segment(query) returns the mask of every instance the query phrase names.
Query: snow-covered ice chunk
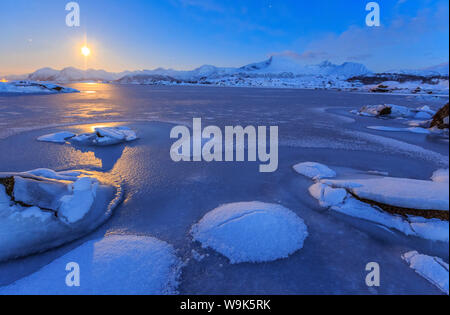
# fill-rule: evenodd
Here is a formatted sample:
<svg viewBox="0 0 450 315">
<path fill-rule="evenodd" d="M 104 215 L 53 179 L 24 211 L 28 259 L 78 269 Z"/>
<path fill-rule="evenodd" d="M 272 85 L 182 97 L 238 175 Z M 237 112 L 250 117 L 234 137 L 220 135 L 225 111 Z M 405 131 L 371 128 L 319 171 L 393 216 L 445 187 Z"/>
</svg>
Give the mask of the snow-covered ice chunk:
<svg viewBox="0 0 450 315">
<path fill-rule="evenodd" d="M 65 143 L 66 141 L 67 140 L 74 137 L 75 135 L 74 133 L 68 132 L 58 132 L 60 133 L 55 133 L 42 136 L 36 139 L 39 141 L 44 142 L 61 143 Z"/>
<path fill-rule="evenodd" d="M 336 172 L 331 169 L 328 167 L 322 164 L 313 162 L 303 162 L 305 163 L 300 163 L 296 165 L 293 167 L 296 172 L 309 178 L 313 179 L 332 178 L 336 177 Z"/>
<path fill-rule="evenodd" d="M 21 173 L 0 173 L 0 261 L 20 257 L 47 250 L 78 238 L 95 229 L 109 217 L 113 209 L 121 199 L 121 187 L 113 183 L 101 184 L 94 173 L 82 172 L 63 172 L 59 173 L 46 169 L 39 169 L 33 171 Z"/>
<path fill-rule="evenodd" d="M 449 241 L 449 221 L 444 221 L 437 219 L 427 219 L 422 217 L 408 216 L 408 221 L 410 225 L 416 236 L 426 239 L 437 240 L 448 243 Z"/>
<path fill-rule="evenodd" d="M 191 232 L 193 238 L 201 243 L 204 248 L 210 247 L 228 258 L 232 264 L 247 262 L 265 262 L 285 258 L 302 248 L 305 240 L 308 235 L 307 228 L 303 220 L 290 210 L 280 205 L 257 202 L 243 202 L 223 205 L 206 214 L 200 221 L 192 227 Z"/>
<path fill-rule="evenodd" d="M 436 171 L 435 171 L 432 176 L 432 181 L 437 182 L 445 183 L 449 183 L 449 169 L 440 169 Z"/>
<path fill-rule="evenodd" d="M 88 145 L 103 146 L 112 145 L 120 143 L 133 141 L 137 139 L 137 136 L 135 132 L 129 128 L 124 126 L 122 127 L 103 127 L 95 128 L 95 132 L 93 133 L 80 134 L 70 139 L 70 143 L 71 142 L 83 145 Z"/>
<path fill-rule="evenodd" d="M 399 207 L 412 209 L 449 211 L 449 188 L 448 183 L 444 183 L 404 178 L 384 177 L 375 177 L 373 178 L 363 178 L 347 180 L 325 180 L 324 183 L 334 187 L 345 188 L 349 190 L 360 198 L 369 200 L 388 205 Z"/>
<path fill-rule="evenodd" d="M 98 181 L 89 177 L 85 177 L 81 178 L 74 183 L 69 186 L 69 190 L 71 190 L 74 194 L 63 196 L 60 200 L 61 204 L 58 213 L 59 218 L 65 222 L 71 224 L 80 221 L 90 210 L 94 202 L 98 185 Z"/>
<path fill-rule="evenodd" d="M 349 197 L 343 204 L 339 205 L 332 206 L 331 210 L 350 216 L 372 222 L 393 229 L 397 230 L 409 236 L 416 235 L 412 229 L 408 221 L 404 220 L 402 217 L 384 212 L 379 209 L 368 204 L 351 197 Z M 439 235 L 439 239 L 435 240 L 442 240 L 442 235 Z M 447 223 L 447 235 L 448 233 L 448 221 Z M 447 238 L 448 241 L 448 235 Z"/>
<path fill-rule="evenodd" d="M 333 188 L 327 185 L 321 183 L 317 183 L 309 188 L 309 191 L 312 196 L 317 199 L 322 207 L 329 207 L 338 205 L 343 203 L 347 196 L 347 190 L 340 188 Z"/>
<path fill-rule="evenodd" d="M 428 256 L 426 255 L 420 254 L 416 251 L 412 251 L 404 254 L 402 257 L 409 265 L 417 273 L 438 288 L 443 292 L 448 295 L 449 293 L 449 265 L 442 260 L 441 258 Z"/>
<path fill-rule="evenodd" d="M 79 247 L 52 262 L 35 273 L 12 284 L 0 289 L 1 295 L 111 295 L 145 295 L 176 294 L 181 264 L 172 246 L 155 238 L 142 236 L 112 235 L 99 240 L 88 241 Z M 66 264 L 76 262 L 80 269 L 80 287 L 67 287 L 65 280 L 67 275 Z"/>
</svg>

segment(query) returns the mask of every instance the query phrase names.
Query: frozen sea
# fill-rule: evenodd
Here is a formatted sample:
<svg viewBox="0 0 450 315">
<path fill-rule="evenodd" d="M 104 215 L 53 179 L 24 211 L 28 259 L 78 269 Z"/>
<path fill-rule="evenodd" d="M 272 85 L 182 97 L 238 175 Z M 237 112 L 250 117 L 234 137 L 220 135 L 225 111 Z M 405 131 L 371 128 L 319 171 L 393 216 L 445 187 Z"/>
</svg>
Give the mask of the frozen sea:
<svg viewBox="0 0 450 315">
<path fill-rule="evenodd" d="M 0 95 L 0 172 L 24 171 L 39 168 L 59 170 L 84 169 L 103 172 L 122 183 L 126 197 L 107 222 L 93 233 L 77 241 L 45 253 L 0 264 L 0 286 L 7 285 L 34 272 L 87 241 L 111 234 L 129 234 L 155 237 L 174 246 L 179 257 L 185 261 L 178 290 L 182 294 L 442 294 L 439 290 L 414 272 L 401 258 L 402 254 L 413 250 L 449 261 L 448 243 L 433 242 L 404 235 L 372 223 L 324 210 L 308 192 L 312 181 L 294 172 L 292 165 L 310 160 L 332 167 L 387 172 L 392 176 L 428 180 L 436 169 L 448 167 L 449 140 L 430 135 L 372 130 L 367 126 L 405 127 L 404 121 L 355 116 L 349 111 L 367 105 L 389 103 L 415 108 L 426 105 L 436 110 L 447 102 L 449 98 L 386 95 L 314 90 L 197 87 L 155 87 L 80 83 L 69 85 L 82 93 L 54 95 Z M 226 258 L 211 250 L 202 249 L 201 244 L 193 242 L 189 231 L 205 214 L 223 204 L 253 200 L 280 204 L 291 210 L 304 220 L 309 233 L 303 248 L 287 258 L 268 263 L 252 263 L 230 264 Z M 193 118 L 201 118 L 204 125 L 279 126 L 280 136 L 279 168 L 276 173 L 258 173 L 259 163 L 218 163 L 194 162 L 173 163 L 170 157 L 170 131 L 174 124 L 191 124 Z M 71 146 L 37 142 L 36 137 L 59 131 L 89 132 L 98 126 L 115 126 L 126 125 L 136 130 L 140 139 L 135 142 L 108 147 L 75 148 Z M 381 287 L 371 289 L 365 285 L 366 265 L 370 262 L 379 262 L 381 269 Z M 206 256 L 201 261 L 194 259 L 192 250 Z"/>
</svg>

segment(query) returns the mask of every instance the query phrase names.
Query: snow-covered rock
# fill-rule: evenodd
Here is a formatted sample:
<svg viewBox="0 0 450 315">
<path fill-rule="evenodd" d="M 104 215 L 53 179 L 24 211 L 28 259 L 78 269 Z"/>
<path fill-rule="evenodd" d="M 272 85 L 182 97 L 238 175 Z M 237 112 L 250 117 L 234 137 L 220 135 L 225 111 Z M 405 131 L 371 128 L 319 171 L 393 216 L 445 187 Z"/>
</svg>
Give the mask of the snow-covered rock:
<svg viewBox="0 0 450 315">
<path fill-rule="evenodd" d="M 65 143 L 66 141 L 67 140 L 76 136 L 74 133 L 68 132 L 57 132 L 59 133 L 55 133 L 42 136 L 37 139 L 38 141 L 45 142 L 61 143 Z"/>
<path fill-rule="evenodd" d="M 315 179 L 315 183 L 308 189 L 311 196 L 318 200 L 320 206 L 347 215 L 372 222 L 401 232 L 409 236 L 415 236 L 435 241 L 449 242 L 449 222 L 442 219 L 448 213 L 449 195 L 448 183 L 445 179 L 444 169 L 435 173 L 436 179 L 443 179 L 439 181 L 425 181 L 403 178 L 396 178 L 379 175 L 360 175 L 356 178 L 343 174 L 345 179 Z M 397 207 L 399 214 L 394 214 L 393 207 Z"/>
<path fill-rule="evenodd" d="M 351 192 L 360 198 L 392 206 L 412 209 L 433 210 L 449 211 L 449 187 L 448 183 L 419 180 L 405 178 L 383 177 L 376 177 L 372 178 L 365 178 L 338 180 L 323 180 L 322 183 L 337 188 L 344 188 Z"/>
<path fill-rule="evenodd" d="M 78 90 L 49 83 L 29 81 L 14 81 L 12 82 L 0 82 L 0 93 L 19 93 L 23 94 L 40 93 L 52 94 L 61 93 L 75 93 L 79 92 Z"/>
<path fill-rule="evenodd" d="M 305 240 L 308 235 L 307 228 L 303 220 L 291 211 L 280 205 L 257 202 L 243 202 L 223 205 L 206 214 L 197 224 L 192 227 L 191 232 L 193 239 L 200 242 L 204 248 L 211 248 L 227 257 L 233 264 L 245 262 L 265 262 L 285 258 L 302 248 Z"/>
<path fill-rule="evenodd" d="M 331 178 L 336 177 L 336 172 L 331 169 L 328 167 L 322 164 L 313 162 L 303 162 L 305 163 L 300 163 L 296 165 L 293 167 L 296 172 L 309 178 L 314 179 Z"/>
<path fill-rule="evenodd" d="M 45 169 L 40 169 L 23 173 L 0 173 L 0 226 L 2 227 L 0 241 L 0 261 L 23 256 L 43 251 L 66 243 L 82 236 L 96 228 L 108 218 L 120 199 L 121 193 L 120 187 L 100 183 L 93 173 L 85 172 L 63 172 L 59 173 Z"/>
<path fill-rule="evenodd" d="M 180 261 L 176 256 L 174 248 L 169 244 L 151 237 L 124 235 L 111 235 L 99 240 L 88 241 L 79 247 L 52 262 L 35 273 L 5 287 L 0 288 L 0 295 L 146 295 L 176 294 L 181 265 Z M 66 278 L 69 273 L 66 268 L 69 264 L 75 262 L 80 271 L 80 281 L 79 286 L 66 286 Z"/>
<path fill-rule="evenodd" d="M 442 260 L 441 258 L 428 256 L 426 255 L 420 254 L 416 251 L 412 251 L 402 255 L 403 260 L 407 262 L 411 268 L 415 270 L 415 272 L 427 280 L 438 288 L 443 292 L 448 295 L 449 293 L 449 265 Z"/>
<path fill-rule="evenodd" d="M 351 111 L 354 113 L 358 114 L 362 116 L 380 117 L 395 118 L 406 118 L 420 120 L 427 120 L 431 119 L 435 112 L 431 110 L 428 106 L 420 107 L 422 108 L 413 109 L 403 106 L 391 104 L 384 104 L 380 105 L 370 105 L 364 106 L 358 111 Z"/>
</svg>

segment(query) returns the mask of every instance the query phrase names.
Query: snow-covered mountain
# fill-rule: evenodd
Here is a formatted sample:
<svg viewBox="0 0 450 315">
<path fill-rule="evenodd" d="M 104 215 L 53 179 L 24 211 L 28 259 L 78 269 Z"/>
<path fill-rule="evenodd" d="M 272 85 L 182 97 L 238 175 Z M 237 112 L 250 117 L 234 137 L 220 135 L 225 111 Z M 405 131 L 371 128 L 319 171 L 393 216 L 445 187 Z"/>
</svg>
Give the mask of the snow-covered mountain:
<svg viewBox="0 0 450 315">
<path fill-rule="evenodd" d="M 306 65 L 291 57 L 281 56 L 273 56 L 268 60 L 258 63 L 251 64 L 240 68 L 241 71 L 265 74 L 272 74 L 291 73 L 295 75 L 322 76 L 350 77 L 369 74 L 371 71 L 367 69 L 364 65 L 356 63 L 347 62 L 340 65 L 336 65 L 328 61 L 325 61 L 316 65 Z"/>
<path fill-rule="evenodd" d="M 132 78 L 147 78 L 157 76 L 164 76 L 183 81 L 196 81 L 207 78 L 210 79 L 216 79 L 235 75 L 267 76 L 267 75 L 284 77 L 288 74 L 292 76 L 329 76 L 340 77 L 344 79 L 354 76 L 363 75 L 371 73 L 364 65 L 356 63 L 345 63 L 341 65 L 335 65 L 328 61 L 322 63 L 317 65 L 305 65 L 290 57 L 280 56 L 274 56 L 265 61 L 248 65 L 238 68 L 230 68 L 218 67 L 211 65 L 205 65 L 190 71 L 184 71 L 169 69 L 159 68 L 152 70 L 146 70 L 130 72 L 114 73 L 98 70 L 90 69 L 86 71 L 70 67 L 62 70 L 57 70 L 50 68 L 46 68 L 40 69 L 29 75 L 27 79 L 35 81 L 48 81 L 65 83 L 69 82 L 90 81 L 114 81 L 119 80 L 127 82 Z"/>
<path fill-rule="evenodd" d="M 57 70 L 50 68 L 46 68 L 40 69 L 33 73 L 28 76 L 28 80 L 39 81 L 46 81 L 66 83 L 70 82 L 91 81 L 113 81 L 118 79 L 130 73 L 131 72 L 113 73 L 102 70 L 89 69 L 85 71 L 71 67 L 69 67 L 62 70 Z"/>
<path fill-rule="evenodd" d="M 449 62 L 446 62 L 441 64 L 429 67 L 418 69 L 407 69 L 385 71 L 387 73 L 403 74 L 407 75 L 422 76 L 426 77 L 435 76 L 449 76 Z"/>
</svg>

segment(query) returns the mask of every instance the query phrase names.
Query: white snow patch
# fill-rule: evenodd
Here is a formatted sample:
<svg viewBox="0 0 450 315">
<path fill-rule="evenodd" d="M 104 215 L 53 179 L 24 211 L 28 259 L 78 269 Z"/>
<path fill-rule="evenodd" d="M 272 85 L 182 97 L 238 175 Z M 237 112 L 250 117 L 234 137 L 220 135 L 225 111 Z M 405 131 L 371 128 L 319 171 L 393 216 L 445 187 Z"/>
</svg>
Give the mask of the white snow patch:
<svg viewBox="0 0 450 315">
<path fill-rule="evenodd" d="M 438 288 L 443 292 L 448 295 L 449 293 L 449 265 L 442 260 L 441 258 L 428 256 L 426 255 L 420 254 L 416 251 L 412 251 L 404 254 L 402 257 L 410 266 L 417 273 Z"/>
<path fill-rule="evenodd" d="M 99 240 L 95 240 L 87 242 L 29 276 L 20 280 L 13 284 L 0 289 L 0 294 L 5 295 L 13 294 L 18 295 L 145 295 L 176 294 L 177 281 L 180 271 L 180 260 L 176 257 L 174 248 L 169 244 L 151 237 L 112 235 Z M 80 287 L 68 287 L 65 281 L 67 274 L 66 265 L 74 261 L 80 266 Z"/>
<path fill-rule="evenodd" d="M 255 201 L 227 204 L 214 209 L 203 217 L 200 222 L 192 227 L 191 232 L 194 240 L 201 242 L 204 248 L 210 247 L 228 258 L 232 264 L 247 262 L 265 262 L 285 258 L 302 248 L 305 240 L 308 235 L 307 228 L 303 220 L 290 210 L 280 205 L 263 203 Z"/>
<path fill-rule="evenodd" d="M 293 167 L 296 172 L 309 178 L 313 179 L 332 178 L 336 177 L 336 172 L 334 171 L 328 167 L 322 164 L 313 162 L 306 162 L 295 165 L 294 167 Z"/>
</svg>

